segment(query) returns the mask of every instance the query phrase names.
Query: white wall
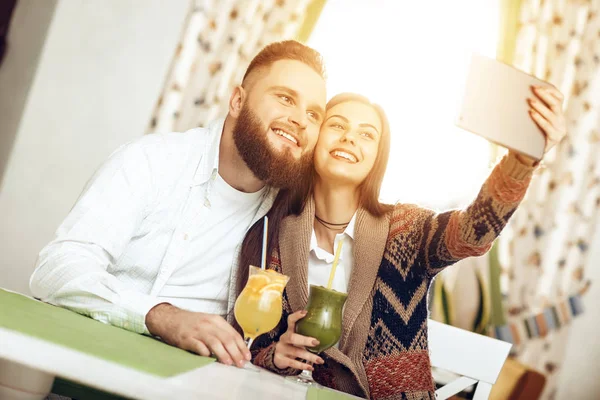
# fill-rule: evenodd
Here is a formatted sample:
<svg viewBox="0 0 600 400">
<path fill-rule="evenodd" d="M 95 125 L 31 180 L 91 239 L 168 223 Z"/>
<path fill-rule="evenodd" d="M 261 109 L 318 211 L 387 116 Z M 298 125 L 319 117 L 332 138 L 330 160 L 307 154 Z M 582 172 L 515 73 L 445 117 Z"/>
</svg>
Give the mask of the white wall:
<svg viewBox="0 0 600 400">
<path fill-rule="evenodd" d="M 142 135 L 164 80 L 190 5 L 189 0 L 104 0 L 100 1 L 58 0 L 48 32 L 47 37 L 22 115 L 0 193 L 0 286 L 29 294 L 28 279 L 39 251 L 53 236 L 54 231 L 72 206 L 87 180 L 103 160 L 119 145 Z M 10 35 L 12 41 L 28 42 L 23 40 L 35 26 L 37 19 L 23 14 L 19 24 L 12 24 Z M 20 0 L 17 4 L 16 14 L 33 3 L 39 4 L 39 0 Z M 10 68 L 27 68 L 31 65 L 12 63 Z M 11 97 L 11 91 L 1 90 L 0 98 Z M 0 131 L 6 128 L 7 117 L 0 120 Z M 2 74 L 15 73 L 3 68 Z M 10 52 L 4 66 L 10 64 Z"/>
<path fill-rule="evenodd" d="M 47 32 L 52 20 L 57 0 L 49 0 L 41 2 L 34 0 L 20 0 L 14 11 L 12 19 L 12 29 L 9 33 L 8 40 L 7 54 L 0 69 L 0 184 L 14 142 L 30 88 L 33 82 L 42 50 L 47 36 Z M 26 31 L 22 30 L 24 26 L 28 27 Z"/>
</svg>

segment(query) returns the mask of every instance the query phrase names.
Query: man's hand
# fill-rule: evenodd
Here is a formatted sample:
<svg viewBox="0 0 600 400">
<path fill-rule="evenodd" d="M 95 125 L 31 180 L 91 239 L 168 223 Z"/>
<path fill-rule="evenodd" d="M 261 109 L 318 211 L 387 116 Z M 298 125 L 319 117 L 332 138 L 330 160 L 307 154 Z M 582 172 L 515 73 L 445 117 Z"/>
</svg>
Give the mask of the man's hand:
<svg viewBox="0 0 600 400">
<path fill-rule="evenodd" d="M 251 355 L 240 334 L 220 316 L 183 310 L 166 303 L 162 303 L 151 309 L 146 316 L 146 325 L 151 334 L 158 336 L 168 344 L 208 357 L 214 354 L 220 362 L 229 365 L 236 365 L 242 368 L 246 361 L 250 361 Z"/>
<path fill-rule="evenodd" d="M 277 368 L 282 369 L 290 367 L 303 370 L 311 370 L 315 369 L 311 365 L 298 361 L 297 358 L 318 364 L 323 364 L 324 362 L 322 358 L 306 350 L 305 347 L 312 347 L 319 343 L 316 339 L 300 335 L 294 332 L 297 321 L 306 316 L 306 310 L 301 310 L 289 315 L 288 318 L 288 329 L 280 338 L 279 342 L 276 344 L 273 362 Z"/>
<path fill-rule="evenodd" d="M 563 110 L 563 105 L 564 97 L 562 93 L 553 87 L 540 87 L 536 86 L 531 88 L 535 96 L 527 99 L 530 106 L 529 115 L 542 131 L 545 136 L 546 140 L 545 154 L 557 144 L 561 142 L 567 134 L 566 123 L 566 119 Z M 522 154 L 516 154 L 519 161 L 527 165 L 535 165 L 537 160 Z"/>
</svg>

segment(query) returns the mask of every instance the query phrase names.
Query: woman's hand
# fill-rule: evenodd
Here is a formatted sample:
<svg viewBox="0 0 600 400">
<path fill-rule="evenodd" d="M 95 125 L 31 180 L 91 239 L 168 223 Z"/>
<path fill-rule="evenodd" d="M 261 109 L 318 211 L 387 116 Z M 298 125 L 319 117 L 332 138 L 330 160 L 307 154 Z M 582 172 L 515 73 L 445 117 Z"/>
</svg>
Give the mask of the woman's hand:
<svg viewBox="0 0 600 400">
<path fill-rule="evenodd" d="M 288 318 L 288 327 L 286 332 L 281 336 L 279 341 L 276 345 L 273 362 L 278 369 L 285 369 L 289 367 L 301 370 L 315 370 L 312 366 L 297 360 L 300 359 L 317 364 L 323 364 L 324 360 L 315 354 L 308 351 L 305 347 L 311 347 L 319 344 L 318 340 L 295 333 L 295 327 L 297 322 L 306 315 L 306 310 L 301 310 L 289 315 Z"/>
<path fill-rule="evenodd" d="M 529 115 L 542 131 L 546 139 L 545 154 L 557 144 L 563 140 L 567 133 L 566 126 L 566 119 L 563 110 L 564 95 L 557 89 L 552 87 L 535 86 L 531 88 L 535 96 L 527 99 L 530 106 Z M 519 153 L 518 159 L 527 164 L 533 165 L 537 160 Z"/>
</svg>

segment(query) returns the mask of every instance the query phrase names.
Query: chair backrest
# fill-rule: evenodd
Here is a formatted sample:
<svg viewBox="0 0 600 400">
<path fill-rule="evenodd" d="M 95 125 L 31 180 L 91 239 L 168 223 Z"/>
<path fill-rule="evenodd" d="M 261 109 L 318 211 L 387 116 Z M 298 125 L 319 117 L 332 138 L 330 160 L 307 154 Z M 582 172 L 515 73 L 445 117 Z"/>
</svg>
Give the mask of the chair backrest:
<svg viewBox="0 0 600 400">
<path fill-rule="evenodd" d="M 473 400 L 479 400 L 488 399 L 492 386 L 496 381 L 512 346 L 510 343 L 502 341 L 438 322 L 433 320 L 428 320 L 428 326 L 430 357 L 433 366 L 462 376 L 435 391 L 438 400 L 443 400 L 477 383 Z"/>
</svg>

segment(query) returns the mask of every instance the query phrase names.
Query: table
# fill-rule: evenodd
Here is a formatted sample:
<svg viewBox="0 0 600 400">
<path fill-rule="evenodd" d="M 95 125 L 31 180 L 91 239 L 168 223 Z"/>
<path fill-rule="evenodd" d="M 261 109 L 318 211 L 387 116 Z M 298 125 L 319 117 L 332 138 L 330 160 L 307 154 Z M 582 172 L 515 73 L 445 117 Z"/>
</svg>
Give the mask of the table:
<svg viewBox="0 0 600 400">
<path fill-rule="evenodd" d="M 26 400 L 43 399 L 50 390 L 55 393 L 89 400 L 126 398 L 141 399 L 234 399 L 349 400 L 357 397 L 327 389 L 307 388 L 264 370 L 256 372 L 223 365 L 210 358 L 201 357 L 165 344 L 155 339 L 104 324 L 64 309 L 47 304 L 19 294 L 0 289 L 0 398 Z"/>
</svg>

